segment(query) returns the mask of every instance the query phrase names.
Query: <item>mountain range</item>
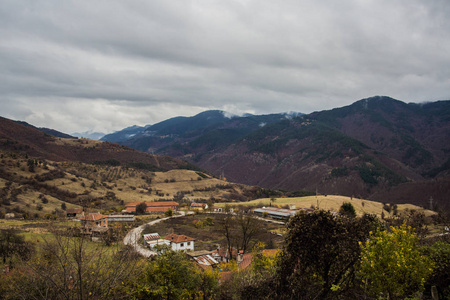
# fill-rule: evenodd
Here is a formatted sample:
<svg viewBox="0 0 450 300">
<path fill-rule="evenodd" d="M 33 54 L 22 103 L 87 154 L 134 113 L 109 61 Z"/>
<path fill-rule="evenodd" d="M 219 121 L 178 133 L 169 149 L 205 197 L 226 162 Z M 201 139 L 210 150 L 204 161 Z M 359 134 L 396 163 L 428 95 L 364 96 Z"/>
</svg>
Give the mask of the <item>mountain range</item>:
<svg viewBox="0 0 450 300">
<path fill-rule="evenodd" d="M 275 189 L 316 191 L 322 194 L 336 194 L 366 198 L 382 202 L 395 203 L 408 202 L 428 207 L 430 203 L 443 207 L 449 206 L 450 182 L 450 101 L 440 101 L 420 104 L 406 103 L 383 95 L 360 100 L 348 106 L 307 114 L 288 114 L 250 115 L 229 117 L 222 111 L 207 111 L 192 117 L 176 117 L 156 124 L 143 127 L 135 126 L 104 136 L 102 140 L 121 144 L 138 150 L 177 158 L 188 161 L 218 176 L 225 176 L 229 181 Z"/>
<path fill-rule="evenodd" d="M 232 182 L 293 192 L 303 190 L 325 195 L 334 194 L 368 199 L 388 203 L 410 203 L 426 207 L 450 209 L 450 101 L 440 101 L 421 104 L 406 103 L 384 96 L 377 96 L 357 101 L 349 106 L 307 114 L 295 113 L 233 116 L 218 110 L 204 112 L 192 117 L 176 117 L 153 125 L 129 127 L 103 137 L 101 141 L 75 138 L 48 128 L 37 128 L 27 123 L 0 118 L 0 150 L 56 161 L 77 161 L 85 163 L 135 167 L 148 170 L 201 169 Z"/>
</svg>

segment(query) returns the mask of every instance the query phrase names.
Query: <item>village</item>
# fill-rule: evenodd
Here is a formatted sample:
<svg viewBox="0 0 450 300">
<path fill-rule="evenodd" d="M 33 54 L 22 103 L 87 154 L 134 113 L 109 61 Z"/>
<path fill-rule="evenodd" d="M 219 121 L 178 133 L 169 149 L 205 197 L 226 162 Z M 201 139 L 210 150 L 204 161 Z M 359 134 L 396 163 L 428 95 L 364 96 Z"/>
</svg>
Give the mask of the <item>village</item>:
<svg viewBox="0 0 450 300">
<path fill-rule="evenodd" d="M 311 204 L 324 205 L 328 200 L 336 202 L 335 195 L 311 198 L 310 207 L 297 208 L 298 204 L 305 205 L 305 201 L 284 198 L 249 201 L 247 206 L 240 203 L 222 203 L 192 202 L 186 206 L 174 201 L 150 201 L 126 203 L 120 210 L 110 214 L 85 208 L 66 208 L 62 227 L 46 237 L 42 236 L 41 249 L 48 256 L 45 244 L 54 245 L 56 251 L 51 254 L 52 261 L 63 259 L 63 264 L 71 264 L 78 260 L 77 256 L 71 258 L 60 255 L 71 249 L 80 249 L 86 264 L 92 259 L 101 264 L 106 272 L 101 273 L 105 280 L 121 280 L 115 292 L 103 291 L 101 285 L 96 285 L 94 291 L 100 295 L 130 295 L 141 290 L 140 286 L 150 285 L 137 298 L 144 299 L 159 291 L 158 287 L 167 285 L 167 280 L 171 280 L 183 288 L 181 292 L 193 291 L 198 295 L 209 295 L 204 299 L 225 299 L 235 294 L 246 293 L 247 287 L 253 291 L 254 281 L 262 293 L 273 293 L 264 283 L 264 279 L 284 271 L 276 266 L 290 257 L 282 255 L 287 252 L 296 254 L 300 244 L 314 254 L 316 245 L 329 242 L 330 236 L 337 233 L 340 252 L 352 251 L 360 245 L 352 240 L 359 237 L 348 232 L 362 232 L 380 225 L 377 215 L 361 212 L 361 207 L 370 208 L 371 202 L 366 200 L 343 198 L 339 209 L 319 209 Z M 54 265 L 50 265 L 59 276 L 68 276 L 68 283 L 56 283 L 69 293 L 82 293 L 73 287 L 80 285 L 73 279 L 77 265 L 72 265 L 69 275 L 61 275 L 62 270 Z M 2 272 L 6 280 L 14 280 L 19 268 L 14 262 L 10 271 L 11 259 Z M 323 258 L 341 267 L 342 258 L 330 252 Z M 401 214 L 409 213 L 409 217 L 421 217 L 406 209 L 402 212 L 396 211 L 397 217 L 384 221 L 400 220 Z M 203 282 L 200 286 L 187 285 L 191 280 Z M 326 227 L 341 228 L 336 233 L 328 232 Z M 288 241 L 299 237 L 303 239 L 298 245 Z M 34 269 L 39 266 L 40 261 L 31 262 Z M 84 292 L 87 299 L 94 292 Z M 324 238 L 314 232 L 325 232 Z M 21 267 L 26 269 L 30 264 L 25 262 Z M 299 225 L 310 221 L 314 222 L 306 226 Z M 41 276 L 49 276 L 46 269 Z M 296 271 L 287 269 L 288 275 Z M 411 229 L 402 227 L 404 233 Z M 420 227 L 416 224 L 416 229 L 419 234 Z M 86 276 L 85 283 L 92 280 Z M 88 271 L 94 276 L 96 271 Z M 61 226 L 55 222 L 52 226 Z M 126 276 L 135 276 L 128 280 Z M 315 278 L 309 275 L 305 278 Z M 295 249 L 288 250 L 294 245 Z"/>
<path fill-rule="evenodd" d="M 252 255 L 251 249 L 243 250 L 230 245 L 218 245 L 215 250 L 198 249 L 195 245 L 197 238 L 185 235 L 174 233 L 162 236 L 158 232 L 142 233 L 143 229 L 147 223 L 136 228 L 131 229 L 124 239 L 124 244 L 133 246 L 137 252 L 147 257 L 161 255 L 165 250 L 182 251 L 186 253 L 187 257 L 203 270 L 218 268 L 220 263 L 227 263 L 234 259 L 241 271 L 251 265 Z M 189 209 L 179 211 L 179 204 L 174 201 L 159 201 L 157 202 L 133 202 L 126 204 L 122 214 L 103 215 L 99 213 L 85 213 L 82 208 L 66 209 L 67 217 L 80 222 L 81 233 L 94 241 L 101 242 L 111 226 L 118 223 L 131 224 L 136 221 L 136 214 L 165 215 L 165 218 L 159 218 L 147 224 L 155 224 L 170 218 L 175 218 L 192 215 L 199 212 L 210 214 L 237 215 L 234 208 L 225 209 L 219 206 L 208 207 L 208 203 L 191 203 Z M 289 209 L 274 207 L 262 207 L 247 211 L 248 217 L 282 225 L 299 211 L 313 212 L 314 208 L 296 209 L 295 205 L 290 205 Z M 273 258 L 280 249 L 263 249 L 262 254 Z"/>
</svg>

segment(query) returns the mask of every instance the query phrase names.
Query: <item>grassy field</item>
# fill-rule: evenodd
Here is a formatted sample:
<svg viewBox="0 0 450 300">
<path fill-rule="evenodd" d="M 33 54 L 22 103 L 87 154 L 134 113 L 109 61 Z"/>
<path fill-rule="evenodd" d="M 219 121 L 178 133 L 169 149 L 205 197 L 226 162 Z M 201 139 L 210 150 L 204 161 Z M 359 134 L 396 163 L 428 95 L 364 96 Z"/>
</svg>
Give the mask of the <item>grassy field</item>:
<svg viewBox="0 0 450 300">
<path fill-rule="evenodd" d="M 55 242 L 60 235 L 67 231 L 70 237 L 71 229 L 80 227 L 80 222 L 76 222 L 67 220 L 10 220 L 0 220 L 0 230 L 5 229 L 16 229 L 20 235 L 24 237 L 25 241 L 32 243 L 37 251 L 40 251 L 46 244 Z M 111 246 L 107 246 L 103 243 L 94 242 L 88 239 L 84 240 L 86 250 L 93 251 L 100 251 L 105 254 L 113 253 L 122 245 L 121 238 L 118 242 Z M 64 238 L 63 241 L 67 243 L 71 238 Z M 79 237 L 74 237 L 75 240 L 80 239 Z"/>
<path fill-rule="evenodd" d="M 337 212 L 345 201 L 353 205 L 358 215 L 361 215 L 365 213 L 374 214 L 380 217 L 383 211 L 385 216 L 389 216 L 389 212 L 383 209 L 384 204 L 379 202 L 342 196 L 332 195 L 319 195 L 317 196 L 310 196 L 294 198 L 277 198 L 272 202 L 270 198 L 265 198 L 253 200 L 248 202 L 236 203 L 233 202 L 216 204 L 219 206 L 224 207 L 227 205 L 236 206 L 234 205 L 257 206 L 269 206 L 282 207 L 288 205 L 295 205 L 296 208 L 305 208 L 318 207 L 318 208 Z M 423 211 L 427 216 L 435 214 L 435 212 L 428 210 L 424 210 L 423 208 L 409 204 L 399 204 L 397 207 L 399 213 L 409 210 Z"/>
</svg>

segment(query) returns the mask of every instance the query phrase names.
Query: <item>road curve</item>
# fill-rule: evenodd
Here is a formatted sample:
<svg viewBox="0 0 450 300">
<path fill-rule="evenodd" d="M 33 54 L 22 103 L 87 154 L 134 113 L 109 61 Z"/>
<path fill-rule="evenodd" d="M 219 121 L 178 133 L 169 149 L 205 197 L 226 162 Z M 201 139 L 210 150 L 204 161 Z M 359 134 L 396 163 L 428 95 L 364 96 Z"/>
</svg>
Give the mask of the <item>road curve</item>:
<svg viewBox="0 0 450 300">
<path fill-rule="evenodd" d="M 139 244 L 139 240 L 146 225 L 152 225 L 170 218 L 180 217 L 184 215 L 176 215 L 178 216 L 169 217 L 155 220 L 148 223 L 142 225 L 129 231 L 127 235 L 125 237 L 123 241 L 123 244 L 132 246 L 139 254 L 145 257 L 149 257 L 152 256 L 157 255 L 157 253 L 146 248 L 140 243 Z"/>
</svg>

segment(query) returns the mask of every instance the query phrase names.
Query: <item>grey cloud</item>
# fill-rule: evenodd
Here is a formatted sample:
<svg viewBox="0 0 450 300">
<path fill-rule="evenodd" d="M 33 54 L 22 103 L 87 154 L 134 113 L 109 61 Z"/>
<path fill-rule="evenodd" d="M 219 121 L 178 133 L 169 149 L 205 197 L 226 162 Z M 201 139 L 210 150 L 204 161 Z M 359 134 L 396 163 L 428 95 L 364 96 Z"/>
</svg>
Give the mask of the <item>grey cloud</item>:
<svg viewBox="0 0 450 300">
<path fill-rule="evenodd" d="M 184 1 L 74 1 L 30 1 L 5 0 L 0 8 L 0 100 L 3 116 L 39 123 L 34 125 L 51 127 L 69 132 L 90 130 L 113 131 L 133 124 L 144 125 L 177 115 L 191 115 L 207 109 L 227 109 L 234 113 L 245 111 L 255 113 L 290 111 L 310 112 L 349 104 L 358 99 L 380 94 L 388 95 L 408 102 L 444 99 L 449 99 L 450 32 L 449 7 L 446 0 L 426 1 L 413 0 L 368 2 L 355 0 L 335 1 Z"/>
</svg>

